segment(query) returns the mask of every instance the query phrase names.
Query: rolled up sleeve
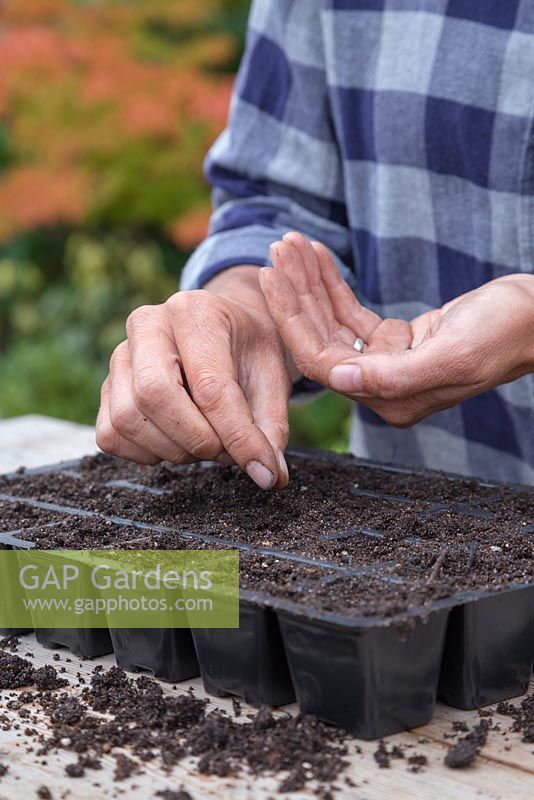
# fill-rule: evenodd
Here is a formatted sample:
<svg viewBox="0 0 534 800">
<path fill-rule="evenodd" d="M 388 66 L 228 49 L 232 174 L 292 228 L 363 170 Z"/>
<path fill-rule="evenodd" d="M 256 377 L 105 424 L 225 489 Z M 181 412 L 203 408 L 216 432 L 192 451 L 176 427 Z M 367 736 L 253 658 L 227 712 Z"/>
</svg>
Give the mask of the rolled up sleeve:
<svg viewBox="0 0 534 800">
<path fill-rule="evenodd" d="M 187 262 L 181 277 L 181 289 L 198 289 L 221 271 L 237 265 L 270 266 L 269 245 L 290 230 L 297 230 L 329 247 L 344 277 L 352 282 L 351 247 L 346 216 L 341 162 L 332 124 L 323 58 L 318 5 L 307 0 L 257 0 L 252 4 L 245 51 L 237 77 L 231 104 L 228 126 L 212 147 L 205 160 L 205 175 L 212 188 L 213 212 L 207 237 Z"/>
</svg>

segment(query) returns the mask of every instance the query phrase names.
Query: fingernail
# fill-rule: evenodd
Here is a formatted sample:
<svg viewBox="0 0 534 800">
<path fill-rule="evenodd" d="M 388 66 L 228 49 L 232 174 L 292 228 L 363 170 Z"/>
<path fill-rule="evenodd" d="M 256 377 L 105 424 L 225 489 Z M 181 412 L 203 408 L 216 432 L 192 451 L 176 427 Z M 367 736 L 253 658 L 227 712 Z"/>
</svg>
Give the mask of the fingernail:
<svg viewBox="0 0 534 800">
<path fill-rule="evenodd" d="M 276 453 L 279 466 L 280 470 L 285 477 L 287 483 L 289 481 L 289 475 L 287 463 L 285 459 L 284 455 L 280 449 Z"/>
<path fill-rule="evenodd" d="M 345 393 L 361 393 L 363 389 L 362 375 L 361 368 L 357 365 L 340 365 L 332 369 L 330 373 L 330 380 L 332 388 L 337 391 Z"/>
<path fill-rule="evenodd" d="M 261 489 L 266 490 L 272 489 L 276 482 L 276 477 L 264 465 L 257 461 L 251 461 L 246 465 L 245 469 L 248 475 Z"/>
</svg>

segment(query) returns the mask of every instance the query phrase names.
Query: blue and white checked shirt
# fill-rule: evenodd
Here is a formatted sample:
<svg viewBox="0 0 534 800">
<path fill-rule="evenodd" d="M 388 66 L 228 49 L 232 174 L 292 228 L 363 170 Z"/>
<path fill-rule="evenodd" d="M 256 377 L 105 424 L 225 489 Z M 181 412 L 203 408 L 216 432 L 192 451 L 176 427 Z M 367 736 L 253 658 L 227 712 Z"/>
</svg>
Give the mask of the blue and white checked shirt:
<svg viewBox="0 0 534 800">
<path fill-rule="evenodd" d="M 381 315 L 409 319 L 503 274 L 534 272 L 534 0 L 255 0 L 252 5 L 246 50 L 237 79 L 228 126 L 206 158 L 206 174 L 213 187 L 214 208 L 209 236 L 188 261 L 181 288 L 198 288 L 218 272 L 236 264 L 269 265 L 268 244 L 294 228 L 329 245 L 342 272 L 364 303 Z M 395 429 L 361 406 L 355 408 L 350 447 L 356 455 L 534 484 L 534 376 L 528 376 L 431 417 L 410 429 Z"/>
</svg>

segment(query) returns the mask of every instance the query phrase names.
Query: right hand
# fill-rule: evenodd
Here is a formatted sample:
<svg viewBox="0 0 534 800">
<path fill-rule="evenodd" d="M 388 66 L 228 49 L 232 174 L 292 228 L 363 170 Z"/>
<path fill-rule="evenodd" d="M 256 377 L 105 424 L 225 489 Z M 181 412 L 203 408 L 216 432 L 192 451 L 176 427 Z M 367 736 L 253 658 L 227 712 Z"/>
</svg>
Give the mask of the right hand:
<svg viewBox="0 0 534 800">
<path fill-rule="evenodd" d="M 289 479 L 283 453 L 288 441 L 288 401 L 292 382 L 282 341 L 267 310 L 258 283 L 255 267 L 235 267 L 208 284 L 209 290 L 179 292 L 160 305 L 139 307 L 129 317 L 126 325 L 127 339 L 116 348 L 111 358 L 109 373 L 102 387 L 100 409 L 97 421 L 97 444 L 103 451 L 144 464 L 154 464 L 164 460 L 181 464 L 204 460 L 218 460 L 224 463 L 236 463 L 263 489 L 285 486 Z"/>
</svg>

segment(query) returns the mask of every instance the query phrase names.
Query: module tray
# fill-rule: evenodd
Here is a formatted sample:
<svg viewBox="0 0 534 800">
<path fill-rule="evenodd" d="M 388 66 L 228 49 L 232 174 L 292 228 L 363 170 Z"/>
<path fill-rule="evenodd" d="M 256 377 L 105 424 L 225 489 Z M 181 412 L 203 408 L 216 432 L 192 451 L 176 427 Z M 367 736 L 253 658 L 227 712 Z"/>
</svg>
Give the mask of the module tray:
<svg viewBox="0 0 534 800">
<path fill-rule="evenodd" d="M 64 463 L 8 476 L 0 488 L 0 510 L 11 509 L 8 525 L 0 521 L 0 547 L 21 549 L 40 545 L 32 539 L 32 523 L 39 524 L 39 518 L 17 525 L 29 508 L 42 515 L 43 524 L 58 530 L 83 519 L 104 521 L 108 531 L 127 547 L 141 547 L 153 537 L 169 538 L 173 547 L 235 547 L 246 558 L 274 559 L 296 575 L 293 599 L 270 591 L 242 590 L 240 598 L 240 629 L 36 630 L 36 636 L 47 647 L 67 646 L 77 655 L 95 656 L 114 651 L 118 663 L 128 670 L 145 670 L 173 683 L 201 673 L 206 690 L 214 695 L 234 694 L 253 704 L 283 705 L 296 699 L 301 710 L 340 725 L 361 738 L 377 738 L 429 722 L 437 696 L 456 708 L 473 708 L 522 694 L 527 690 L 534 652 L 534 577 L 522 577 L 503 586 L 460 591 L 386 615 L 365 615 L 327 610 L 304 601 L 308 583 L 326 592 L 341 581 L 355 587 L 372 584 L 388 592 L 408 591 L 411 579 L 389 560 L 366 556 L 365 542 L 380 541 L 386 532 L 355 520 L 352 528 L 325 532 L 313 558 L 305 555 L 294 542 L 263 545 L 224 532 L 219 535 L 186 529 L 176 517 L 173 524 L 157 524 L 135 515 L 141 499 L 172 494 L 172 489 L 151 485 L 148 468 L 124 468 L 124 462 L 106 459 L 106 467 L 92 476 L 92 488 L 99 487 L 101 503 L 72 492 L 73 480 L 82 484 L 81 462 Z M 292 460 L 319 458 L 326 469 L 339 464 L 358 475 L 353 494 L 411 513 L 422 525 L 460 516 L 473 521 L 473 539 L 463 536 L 457 554 L 478 548 L 477 524 L 493 519 L 506 498 L 521 497 L 523 516 L 503 521 L 507 536 L 529 536 L 534 530 L 534 491 L 526 487 L 474 482 L 439 473 L 439 493 L 428 488 L 433 472 L 418 472 L 327 453 L 291 451 Z M 349 558 L 337 557 L 339 544 L 357 535 L 362 543 L 362 564 L 355 567 Z M 43 475 L 52 488 L 40 497 L 24 493 L 34 477 Z M 391 479 L 384 491 L 375 491 L 373 470 Z M 298 575 L 305 565 L 314 569 L 313 581 Z M 123 501 L 117 516 L 110 512 L 118 492 Z M 413 535 L 399 539 L 405 548 L 418 539 Z M 173 467 L 178 480 L 181 468 Z"/>
</svg>

